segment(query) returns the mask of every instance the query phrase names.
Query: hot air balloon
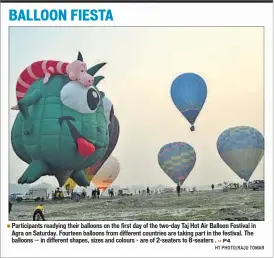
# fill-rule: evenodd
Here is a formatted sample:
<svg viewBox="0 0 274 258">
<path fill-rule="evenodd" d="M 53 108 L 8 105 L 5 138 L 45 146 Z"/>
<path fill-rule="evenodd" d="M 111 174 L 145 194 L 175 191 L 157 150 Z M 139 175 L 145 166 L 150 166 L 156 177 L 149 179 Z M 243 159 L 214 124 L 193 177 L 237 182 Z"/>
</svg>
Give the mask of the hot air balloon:
<svg viewBox="0 0 274 258">
<path fill-rule="evenodd" d="M 89 168 L 84 169 L 84 171 L 87 177 L 89 182 L 91 182 L 93 178 L 98 171 L 99 169 L 99 167 L 101 167 L 102 162 L 101 160 L 99 161 L 92 166 L 88 167 Z"/>
<path fill-rule="evenodd" d="M 101 164 L 103 164 L 109 157 L 115 148 L 119 138 L 120 130 L 119 122 L 116 116 L 114 114 L 109 125 L 109 143 L 108 148 L 103 158 L 102 159 Z"/>
<path fill-rule="evenodd" d="M 106 119 L 109 123 L 108 127 L 109 131 L 109 144 L 106 152 L 102 159 L 97 162 L 93 165 L 85 169 L 84 170 L 84 174 L 85 173 L 90 183 L 94 176 L 99 170 L 109 157 L 115 148 L 119 138 L 120 129 L 119 122 L 117 118 L 114 114 L 114 110 L 113 106 L 109 100 L 106 97 L 102 100 L 104 100 L 104 111 Z"/>
<path fill-rule="evenodd" d="M 221 133 L 217 141 L 217 149 L 221 157 L 226 164 L 242 179 L 248 182 L 252 174 L 256 168 L 262 158 L 264 154 L 264 138 L 262 134 L 256 129 L 251 127 L 245 126 L 239 126 L 230 128 Z"/>
<path fill-rule="evenodd" d="M 206 100 L 207 94 L 207 86 L 203 78 L 198 75 L 194 73 L 184 73 L 177 77 L 173 82 L 171 86 L 171 97 L 174 103 L 177 108 L 188 121 L 191 125 L 190 131 L 194 131 L 195 129 L 194 124 Z"/>
<path fill-rule="evenodd" d="M 115 148 L 118 141 L 119 135 L 119 124 L 118 120 L 114 114 L 109 125 L 109 137 L 110 139 L 108 148 L 103 158 L 95 164 L 94 165 L 87 168 L 84 171 L 87 176 L 89 181 L 91 181 L 94 176 L 99 170 L 109 157 Z"/>
<path fill-rule="evenodd" d="M 76 183 L 70 178 L 68 178 L 64 185 L 64 186 L 66 190 L 67 191 L 72 192 L 72 190 L 76 187 Z"/>
<path fill-rule="evenodd" d="M 162 170 L 172 179 L 174 183 L 178 184 L 181 186 L 184 182 L 192 170 L 195 164 L 196 160 L 196 155 L 195 151 L 192 146 L 186 143 L 182 142 L 172 142 L 174 143 L 169 143 L 163 146 L 160 150 L 158 154 L 158 162 Z"/>
<path fill-rule="evenodd" d="M 102 166 L 98 172 L 93 178 L 92 180 L 93 184 L 102 191 L 103 191 L 111 185 L 117 177 L 120 171 L 120 165 L 117 158 L 110 156 Z"/>
</svg>

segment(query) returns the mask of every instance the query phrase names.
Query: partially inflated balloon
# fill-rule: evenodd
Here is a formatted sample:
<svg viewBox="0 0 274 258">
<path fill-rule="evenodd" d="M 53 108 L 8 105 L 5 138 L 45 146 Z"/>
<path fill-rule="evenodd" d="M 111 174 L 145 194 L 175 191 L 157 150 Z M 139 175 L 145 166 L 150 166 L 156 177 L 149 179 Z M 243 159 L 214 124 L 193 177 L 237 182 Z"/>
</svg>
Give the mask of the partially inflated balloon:
<svg viewBox="0 0 274 258">
<path fill-rule="evenodd" d="M 71 191 L 76 187 L 76 183 L 71 178 L 67 178 L 69 179 L 65 182 L 64 186 L 66 190 L 70 190 Z"/>
<path fill-rule="evenodd" d="M 92 181 L 95 186 L 103 191 L 111 185 L 117 177 L 120 171 L 120 165 L 116 157 L 110 156 L 102 166 L 98 172 L 93 178 Z"/>
<path fill-rule="evenodd" d="M 223 160 L 239 177 L 247 182 L 256 168 L 262 158 L 264 154 L 264 137 L 259 131 L 254 128 L 246 126 L 239 126 L 225 130 L 219 137 L 217 141 L 217 147 L 219 154 Z"/>
<path fill-rule="evenodd" d="M 177 108 L 188 121 L 191 125 L 191 131 L 195 131 L 194 124 L 206 100 L 207 94 L 207 86 L 203 78 L 198 75 L 194 73 L 184 73 L 177 77 L 173 82 L 171 86 L 171 97 L 174 103 Z"/>
<path fill-rule="evenodd" d="M 192 146 L 186 143 L 182 142 L 175 142 L 164 145 L 160 150 L 158 154 L 158 162 L 163 171 L 172 179 L 174 183 L 182 185 L 192 170 L 195 164 L 196 160 L 196 155 L 195 151 Z"/>
</svg>

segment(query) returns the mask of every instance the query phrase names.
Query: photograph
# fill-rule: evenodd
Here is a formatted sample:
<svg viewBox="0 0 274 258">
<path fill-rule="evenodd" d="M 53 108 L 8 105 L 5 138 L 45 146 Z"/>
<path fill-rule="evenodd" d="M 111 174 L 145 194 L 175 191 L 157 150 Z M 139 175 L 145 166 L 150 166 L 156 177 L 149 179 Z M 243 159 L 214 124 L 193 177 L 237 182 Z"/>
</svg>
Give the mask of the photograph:
<svg viewBox="0 0 274 258">
<path fill-rule="evenodd" d="M 9 27 L 9 172 L 9 221 L 264 221 L 264 147 L 264 27 L 61 27 L 16 27 Z"/>
</svg>

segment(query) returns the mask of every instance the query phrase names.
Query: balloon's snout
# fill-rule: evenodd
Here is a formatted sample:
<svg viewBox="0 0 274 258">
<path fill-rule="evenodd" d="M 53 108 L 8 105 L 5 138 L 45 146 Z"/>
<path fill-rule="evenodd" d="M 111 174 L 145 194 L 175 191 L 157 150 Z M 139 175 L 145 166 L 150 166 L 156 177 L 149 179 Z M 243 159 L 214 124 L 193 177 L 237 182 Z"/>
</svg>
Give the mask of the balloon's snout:
<svg viewBox="0 0 274 258">
<path fill-rule="evenodd" d="M 87 141 L 83 138 L 78 138 L 77 141 L 78 153 L 83 157 L 87 157 L 91 155 L 95 152 L 95 146 L 91 143 Z"/>
<path fill-rule="evenodd" d="M 190 129 L 192 132 L 195 131 L 195 128 L 193 124 Z"/>
</svg>

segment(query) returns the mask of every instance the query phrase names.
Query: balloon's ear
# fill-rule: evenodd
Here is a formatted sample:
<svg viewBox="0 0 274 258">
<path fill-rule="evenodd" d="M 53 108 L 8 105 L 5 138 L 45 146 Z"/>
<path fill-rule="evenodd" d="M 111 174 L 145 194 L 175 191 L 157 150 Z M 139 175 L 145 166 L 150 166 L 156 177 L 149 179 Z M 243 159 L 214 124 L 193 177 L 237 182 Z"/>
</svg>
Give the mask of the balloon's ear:
<svg viewBox="0 0 274 258">
<path fill-rule="evenodd" d="M 83 62 L 83 58 L 81 52 L 79 50 L 77 60 L 81 61 L 82 62 Z"/>
<path fill-rule="evenodd" d="M 104 76 L 96 76 L 95 78 L 94 76 L 94 81 L 93 85 L 96 86 L 97 86 L 99 82 L 105 78 Z"/>
<path fill-rule="evenodd" d="M 105 96 L 105 93 L 102 91 L 100 91 L 101 96 L 102 100 Z"/>
<path fill-rule="evenodd" d="M 100 63 L 88 69 L 88 73 L 93 76 L 107 63 Z"/>
</svg>

